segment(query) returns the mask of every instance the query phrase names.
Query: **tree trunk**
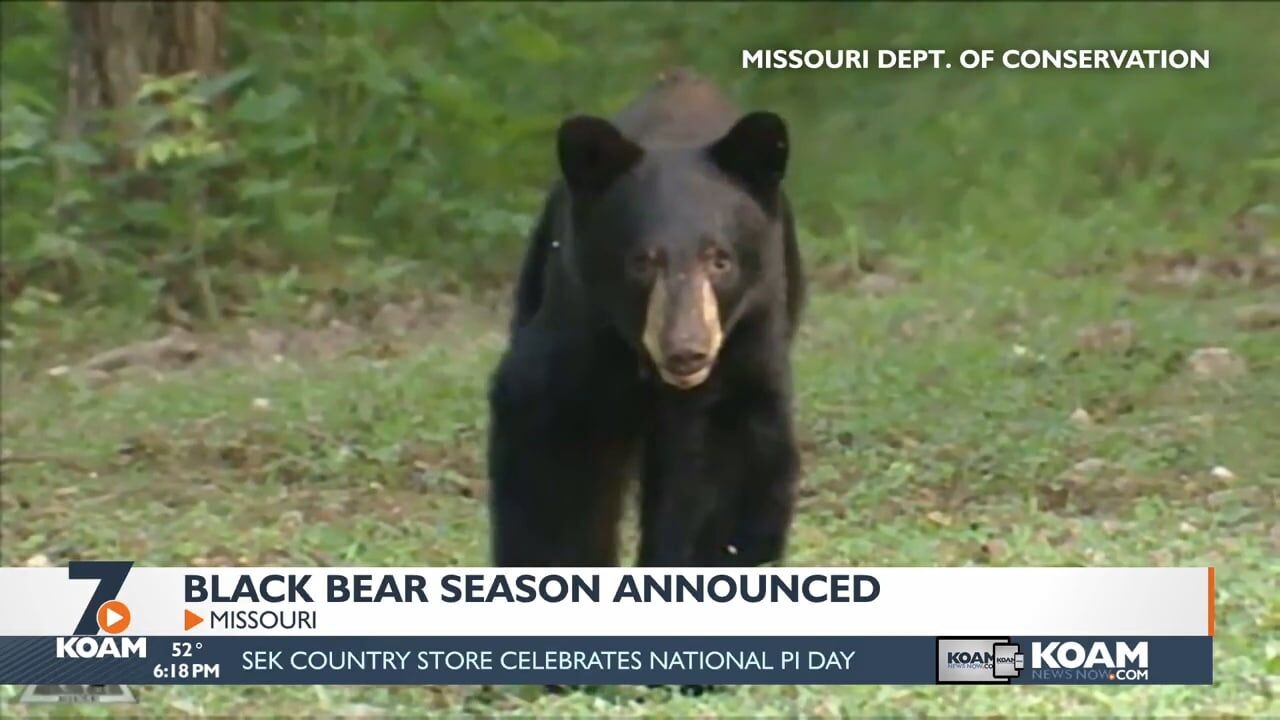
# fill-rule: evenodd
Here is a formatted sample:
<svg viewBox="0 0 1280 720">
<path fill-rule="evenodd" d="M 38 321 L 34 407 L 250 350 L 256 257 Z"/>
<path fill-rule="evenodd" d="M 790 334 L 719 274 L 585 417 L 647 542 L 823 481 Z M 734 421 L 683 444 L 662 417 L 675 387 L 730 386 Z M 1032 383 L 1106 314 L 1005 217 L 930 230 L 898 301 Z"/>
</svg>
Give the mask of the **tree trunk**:
<svg viewBox="0 0 1280 720">
<path fill-rule="evenodd" d="M 205 209 L 218 174 L 213 173 L 200 184 L 176 187 L 161 172 L 136 172 L 135 157 L 143 148 L 145 131 L 184 131 L 169 124 L 147 129 L 138 96 L 148 77 L 166 78 L 193 71 L 200 79 L 221 74 L 224 63 L 224 6 L 212 0 L 182 2 L 162 0 L 65 2 L 68 25 L 65 102 L 60 130 L 63 141 L 89 140 L 106 157 L 94 181 L 95 192 L 112 194 L 98 199 L 107 206 L 146 198 L 185 212 L 189 222 L 180 233 L 162 233 L 155 244 L 142 240 L 155 232 L 144 224 L 121 221 L 121 229 L 151 247 L 142 251 L 165 280 L 165 295 L 181 304 L 202 305 L 208 317 L 217 318 L 220 312 L 206 265 Z M 70 187 L 74 168 L 63 162 L 57 170 L 61 188 Z M 75 214 L 59 198 L 58 207 L 65 220 Z M 154 95 L 145 100 L 149 106 L 167 102 L 169 98 Z M 194 258 L 191 262 L 173 262 L 170 258 L 187 254 Z"/>
<path fill-rule="evenodd" d="M 67 48 L 67 89 L 62 128 L 64 140 L 74 140 L 97 130 L 107 110 L 118 162 L 128 162 L 129 153 L 140 135 L 137 116 L 129 111 L 146 75 L 169 76 L 192 70 L 209 77 L 223 70 L 224 9 L 221 3 L 208 0 L 182 2 L 122 1 L 66 2 L 69 33 Z"/>
</svg>

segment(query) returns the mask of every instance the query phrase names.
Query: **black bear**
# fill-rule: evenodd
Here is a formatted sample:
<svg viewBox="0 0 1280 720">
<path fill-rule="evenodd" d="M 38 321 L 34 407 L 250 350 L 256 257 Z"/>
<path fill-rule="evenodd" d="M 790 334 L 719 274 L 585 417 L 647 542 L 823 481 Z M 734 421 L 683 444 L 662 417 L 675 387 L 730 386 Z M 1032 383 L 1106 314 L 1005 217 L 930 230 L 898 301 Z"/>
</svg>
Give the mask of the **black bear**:
<svg viewBox="0 0 1280 720">
<path fill-rule="evenodd" d="M 711 82 L 683 68 L 668 74 L 612 120 L 575 116 L 561 123 L 556 140 L 561 177 L 550 190 L 520 271 L 508 347 L 491 379 L 489 452 L 492 560 L 496 566 L 617 566 L 619 525 L 629 478 L 639 476 L 641 535 L 638 563 L 643 566 L 755 566 L 782 558 L 792 515 L 800 462 L 793 433 L 790 349 L 804 302 L 804 279 L 790 206 L 781 185 L 789 154 L 787 127 L 776 113 L 738 111 Z"/>
</svg>

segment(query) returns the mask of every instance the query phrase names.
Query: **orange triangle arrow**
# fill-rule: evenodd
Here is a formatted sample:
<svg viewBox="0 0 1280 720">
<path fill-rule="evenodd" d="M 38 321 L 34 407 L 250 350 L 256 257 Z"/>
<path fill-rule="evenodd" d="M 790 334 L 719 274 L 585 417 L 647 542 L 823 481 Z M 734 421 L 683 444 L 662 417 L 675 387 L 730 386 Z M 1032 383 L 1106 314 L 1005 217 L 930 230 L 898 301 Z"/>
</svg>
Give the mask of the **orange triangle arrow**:
<svg viewBox="0 0 1280 720">
<path fill-rule="evenodd" d="M 203 622 L 204 618 L 196 614 L 189 610 L 184 610 L 184 629 L 189 630 Z"/>
</svg>

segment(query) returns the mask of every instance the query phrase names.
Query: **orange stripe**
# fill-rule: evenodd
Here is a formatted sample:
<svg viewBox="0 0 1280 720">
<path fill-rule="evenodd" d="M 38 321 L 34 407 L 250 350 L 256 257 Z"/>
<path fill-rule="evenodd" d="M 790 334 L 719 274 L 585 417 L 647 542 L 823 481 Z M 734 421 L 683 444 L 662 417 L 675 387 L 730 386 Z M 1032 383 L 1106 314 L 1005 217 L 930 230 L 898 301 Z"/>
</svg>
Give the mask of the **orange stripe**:
<svg viewBox="0 0 1280 720">
<path fill-rule="evenodd" d="M 1215 568 L 1211 566 L 1208 569 L 1208 636 L 1213 637 L 1215 630 Z"/>
</svg>

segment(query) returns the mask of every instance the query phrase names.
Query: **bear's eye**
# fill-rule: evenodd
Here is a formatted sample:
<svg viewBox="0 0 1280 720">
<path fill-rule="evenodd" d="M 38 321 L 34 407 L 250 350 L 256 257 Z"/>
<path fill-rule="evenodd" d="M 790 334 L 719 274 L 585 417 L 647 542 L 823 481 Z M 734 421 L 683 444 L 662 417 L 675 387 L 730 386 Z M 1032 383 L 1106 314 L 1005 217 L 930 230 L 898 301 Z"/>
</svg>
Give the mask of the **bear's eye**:
<svg viewBox="0 0 1280 720">
<path fill-rule="evenodd" d="M 630 271 L 632 275 L 642 280 L 650 280 L 658 265 L 658 258 L 656 252 L 652 251 L 645 251 L 632 256 L 630 263 Z"/>
<path fill-rule="evenodd" d="M 730 254 L 722 249 L 716 249 L 712 251 L 710 258 L 710 266 L 712 271 L 718 274 L 722 274 L 727 272 L 732 269 L 733 262 Z"/>
</svg>

